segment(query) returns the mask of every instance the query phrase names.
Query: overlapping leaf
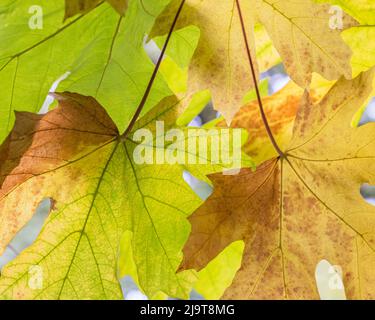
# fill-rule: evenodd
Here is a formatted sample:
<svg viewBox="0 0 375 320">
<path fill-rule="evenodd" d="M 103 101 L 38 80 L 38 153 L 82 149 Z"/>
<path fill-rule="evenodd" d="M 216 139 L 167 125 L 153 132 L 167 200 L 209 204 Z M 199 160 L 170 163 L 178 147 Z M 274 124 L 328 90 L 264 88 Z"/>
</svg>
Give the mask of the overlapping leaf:
<svg viewBox="0 0 375 320">
<path fill-rule="evenodd" d="M 370 40 L 375 38 L 375 19 L 374 15 L 375 7 L 375 2 L 371 0 L 324 0 L 326 1 L 318 0 L 314 0 L 317 2 L 327 2 L 338 6 L 357 20 L 361 24 L 359 25 L 344 31 L 342 35 L 346 43 L 348 43 L 353 52 L 352 63 L 354 76 L 361 72 L 370 69 L 375 63 L 375 46 L 374 41 Z"/>
<path fill-rule="evenodd" d="M 255 53 L 254 26 L 257 21 L 263 24 L 282 59 L 289 74 L 296 83 L 303 87 L 309 86 L 313 72 L 317 72 L 329 80 L 336 80 L 342 75 L 351 79 L 351 70 L 350 63 L 351 51 L 341 38 L 340 34 L 341 30 L 329 30 L 329 5 L 316 4 L 310 0 L 288 1 L 242 0 L 240 2 L 250 44 L 250 49 Z M 189 74 L 189 93 L 205 89 L 211 89 L 215 108 L 220 111 L 229 123 L 241 105 L 241 101 L 245 93 L 253 86 L 253 82 L 248 71 L 246 52 L 235 0 L 218 2 L 211 0 L 204 1 L 194 0 L 187 0 L 178 28 L 182 28 L 190 24 L 197 25 L 201 31 L 201 38 L 190 67 Z M 167 24 L 180 1 L 174 0 L 157 20 L 151 35 L 158 35 L 167 33 Z M 344 22 L 345 28 L 357 24 L 354 20 L 344 14 Z"/>
<path fill-rule="evenodd" d="M 5 0 L 0 5 L 0 88 L 0 142 L 2 142 L 12 128 L 14 119 L 14 110 L 36 112 L 41 109 L 46 96 L 55 80 L 70 71 L 69 77 L 59 85 L 59 91 L 71 91 L 95 97 L 106 109 L 120 130 L 123 131 L 141 99 L 154 66 L 143 50 L 143 36 L 151 29 L 156 17 L 170 0 L 131 0 L 125 17 L 119 15 L 108 3 L 104 2 L 86 15 L 74 17 L 63 23 L 64 11 L 64 0 L 53 1 L 47 0 Z M 146 112 L 171 93 L 159 75 L 145 107 Z M 42 21 L 41 29 L 35 29 L 37 21 Z"/>
<path fill-rule="evenodd" d="M 330 6 L 326 4 L 316 4 L 311 0 L 286 1 L 270 0 L 254 0 L 253 5 L 256 12 L 256 19 L 264 25 L 275 47 L 279 52 L 288 73 L 295 82 L 302 87 L 306 87 L 311 82 L 312 76 L 312 72 L 317 72 L 327 79 L 332 80 L 338 79 L 342 75 L 349 79 L 351 78 L 351 70 L 350 63 L 351 51 L 344 42 L 340 36 L 341 30 L 337 29 L 333 30 L 329 28 L 329 22 L 332 17 L 330 13 Z M 355 20 L 343 13 L 343 28 L 345 29 L 358 23 Z"/>
<path fill-rule="evenodd" d="M 43 299 L 112 299 L 121 297 L 116 270 L 119 241 L 123 232 L 127 229 L 133 233 L 132 247 L 140 285 L 150 297 L 160 290 L 171 296 L 186 298 L 191 289 L 194 276 L 191 272 L 176 275 L 175 271 L 182 257 L 180 250 L 190 231 L 186 218 L 201 202 L 183 179 L 183 170 L 189 170 L 197 176 L 223 169 L 223 165 L 211 163 L 206 157 L 206 164 L 186 166 L 167 164 L 137 164 L 132 156 L 137 144 L 130 135 L 127 140 L 121 139 L 115 125 L 100 105 L 93 98 L 69 93 L 55 94 L 60 103 L 59 107 L 43 116 L 18 112 L 16 126 L 0 150 L 1 166 L 0 210 L 2 223 L 0 231 L 2 253 L 7 244 L 32 216 L 39 202 L 46 198 L 52 198 L 55 209 L 50 214 L 38 239 L 15 260 L 4 268 L 0 280 L 0 295 L 4 298 Z M 155 131 L 155 120 L 164 121 L 166 130 L 173 125 L 181 107 L 174 96 L 166 99 L 156 108 L 139 120 L 134 130 L 145 128 Z M 31 266 L 37 266 L 43 269 L 43 288 L 35 290 L 28 284 L 28 273 Z M 197 154 L 201 158 L 205 155 Z"/>
<path fill-rule="evenodd" d="M 103 0 L 65 0 L 65 19 L 69 18 L 77 14 L 84 14 L 90 11 L 103 2 Z M 127 9 L 129 0 L 105 0 L 113 6 L 113 8 L 117 10 L 119 14 L 123 15 Z"/>
<path fill-rule="evenodd" d="M 203 180 L 207 173 L 221 171 L 223 166 L 208 163 L 204 165 L 139 164 L 132 158 L 138 143 L 129 136 L 121 136 L 144 94 L 153 66 L 143 49 L 143 39 L 157 21 L 151 35 L 161 48 L 181 0 L 106 0 L 53 1 L 5 0 L 0 6 L 0 87 L 0 143 L 7 136 L 14 122 L 13 110 L 38 112 L 47 108 L 43 101 L 53 82 L 62 75 L 68 76 L 59 86 L 59 90 L 79 92 L 93 97 L 69 93 L 55 94 L 60 106 L 45 115 L 18 112 L 15 127 L 0 149 L 0 252 L 31 218 L 38 204 L 45 198 L 52 198 L 53 208 L 37 241 L 1 271 L 0 292 L 1 298 L 38 299 L 116 299 L 122 297 L 118 281 L 117 266 L 121 237 L 127 235 L 126 257 L 131 263 L 130 272 L 148 297 L 167 296 L 187 298 L 197 274 L 191 271 L 175 272 L 182 259 L 181 249 L 190 232 L 186 217 L 202 203 L 181 177 L 185 169 Z M 374 183 L 374 130 L 372 124 L 357 129 L 350 127 L 355 112 L 369 97 L 374 72 L 370 71 L 351 81 L 341 79 L 320 103 L 321 91 L 313 89 L 301 99 L 303 90 L 292 83 L 275 95 L 264 100 L 265 110 L 277 141 L 285 152 L 285 157 L 277 157 L 259 115 L 256 103 L 245 105 L 234 118 L 232 127 L 246 127 L 251 134 L 246 150 L 260 165 L 256 172 L 244 168 L 239 176 L 211 175 L 216 191 L 191 218 L 193 231 L 187 243 L 182 268 L 202 268 L 221 252 L 200 274 L 201 278 L 195 287 L 208 298 L 218 298 L 230 282 L 239 263 L 239 252 L 232 256 L 231 248 L 221 251 L 234 240 L 245 240 L 245 249 L 241 268 L 224 297 L 231 298 L 318 298 L 314 277 L 315 264 L 323 257 L 343 268 L 348 298 L 374 298 L 375 236 L 374 208 L 362 201 L 359 191 L 361 183 Z M 155 121 L 162 120 L 169 129 L 180 114 L 181 105 L 171 93 L 184 93 L 186 74 L 175 65 L 189 69 L 188 97 L 193 97 L 192 105 L 179 120 L 184 125 L 203 109 L 212 94 L 214 105 L 230 122 L 241 105 L 245 94 L 254 85 L 248 69 L 246 51 L 235 1 L 187 0 L 166 54 L 173 58 L 164 60 L 161 71 L 169 86 L 158 75 L 144 109 L 146 115 L 137 122 L 131 133 L 138 129 L 148 129 L 155 134 Z M 281 57 L 290 76 L 301 87 L 309 87 L 313 71 L 328 79 L 351 78 L 351 51 L 341 38 L 341 29 L 328 29 L 332 14 L 327 3 L 340 5 L 361 24 L 344 14 L 344 29 L 343 36 L 354 52 L 352 63 L 355 74 L 374 66 L 371 39 L 374 21 L 368 10 L 374 7 L 369 1 L 313 0 L 278 1 L 274 0 L 240 0 L 252 56 L 257 56 L 260 72 L 278 63 Z M 35 267 L 42 269 L 43 287 L 35 288 L 29 280 L 30 270 Z"/>
<path fill-rule="evenodd" d="M 289 143 L 292 137 L 293 126 L 296 115 L 301 103 L 304 91 L 291 80 L 287 85 L 278 92 L 270 96 L 263 98 L 263 105 L 272 133 L 280 147 L 285 148 Z M 247 128 L 249 135 L 249 139 L 244 147 L 244 151 L 258 164 L 277 156 L 277 154 L 269 138 L 259 111 L 259 106 L 256 100 L 255 92 L 250 92 L 249 96 L 252 97 L 251 102 L 247 103 L 239 110 L 233 119 L 231 125 L 232 128 Z M 327 92 L 333 84 L 317 76 L 313 80 L 310 90 L 310 99 L 315 102 L 320 100 Z M 216 125 L 225 126 L 224 120 Z"/>
<path fill-rule="evenodd" d="M 240 267 L 244 246 L 243 241 L 238 241 L 233 243 L 228 247 L 226 248 L 202 270 L 198 274 L 198 279 L 193 288 L 206 299 L 215 300 L 220 299 L 226 289 L 231 283 L 236 273 Z"/>
<path fill-rule="evenodd" d="M 280 146 L 283 147 L 289 143 L 292 136 L 292 130 L 296 114 L 301 101 L 303 90 L 291 81 L 288 85 L 279 92 L 269 97 L 263 98 L 264 107 L 270 126 L 275 137 Z M 230 127 L 241 128 L 248 128 L 249 136 L 249 140 L 244 147 L 244 151 L 253 158 L 255 162 L 259 164 L 268 159 L 275 157 L 277 153 L 272 145 L 270 141 L 259 111 L 258 101 L 253 101 L 240 109 L 233 119 Z"/>
<path fill-rule="evenodd" d="M 189 74 L 188 95 L 206 89 L 211 90 L 216 109 L 221 111 L 228 121 L 235 113 L 244 94 L 253 86 L 251 78 L 247 70 L 241 67 L 242 63 L 246 60 L 246 53 L 239 18 L 235 11 L 234 1 L 213 1 L 187 0 L 178 23 L 177 30 L 190 25 L 196 25 L 200 31 L 199 43 L 189 67 Z M 151 37 L 166 34 L 168 24 L 181 1 L 174 0 L 158 18 L 151 33 Z M 250 31 L 254 25 L 247 14 L 246 21 Z M 247 13 L 251 7 L 246 6 Z"/>
<path fill-rule="evenodd" d="M 216 191 L 189 219 L 192 224 L 192 233 L 184 249 L 184 261 L 181 269 L 201 269 L 230 243 L 241 238 L 246 242 L 241 268 L 225 294 L 223 298 L 250 299 L 254 298 L 291 299 L 304 299 L 319 298 L 314 277 L 316 264 L 323 258 L 342 268 L 347 297 L 353 299 L 373 299 L 375 295 L 375 280 L 373 271 L 375 267 L 375 210 L 373 206 L 365 202 L 360 193 L 360 188 L 363 183 L 375 184 L 374 149 L 375 133 L 373 123 L 357 128 L 350 127 L 352 117 L 371 92 L 374 69 L 351 81 L 340 79 L 319 104 L 312 104 L 306 95 L 295 122 L 292 142 L 285 150 L 285 157 L 272 159 L 259 166 L 256 171 L 243 170 L 239 176 L 227 177 L 220 175 L 210 175 Z"/>
</svg>

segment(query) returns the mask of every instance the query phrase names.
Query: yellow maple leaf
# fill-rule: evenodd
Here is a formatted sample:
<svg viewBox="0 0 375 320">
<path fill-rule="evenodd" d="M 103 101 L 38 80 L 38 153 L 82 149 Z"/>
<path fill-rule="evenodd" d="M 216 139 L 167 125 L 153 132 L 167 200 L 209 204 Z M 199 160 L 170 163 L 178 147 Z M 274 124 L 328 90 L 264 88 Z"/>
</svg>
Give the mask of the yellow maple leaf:
<svg viewBox="0 0 375 320">
<path fill-rule="evenodd" d="M 351 68 L 350 63 L 351 51 L 340 36 L 341 30 L 333 30 L 329 28 L 330 15 L 329 11 L 330 5 L 317 4 L 310 0 L 286 1 L 266 0 L 241 0 L 241 4 L 244 23 L 249 41 L 251 54 L 255 57 L 255 41 L 254 26 L 258 23 L 263 24 L 285 65 L 287 71 L 291 77 L 298 85 L 305 87 L 309 85 L 313 72 L 317 72 L 329 80 L 335 80 L 343 75 L 347 78 L 351 78 Z M 188 90 L 189 94 L 210 88 L 215 109 L 221 112 L 229 124 L 241 105 L 242 98 L 247 91 L 254 87 L 253 81 L 248 71 L 246 51 L 238 12 L 236 8 L 236 0 L 226 1 L 204 0 L 187 0 L 176 28 L 180 29 L 192 24 L 200 27 L 201 37 L 197 48 L 190 65 Z M 180 1 L 174 0 L 158 18 L 151 33 L 151 37 L 166 34 L 169 22 L 175 14 Z M 344 22 L 345 28 L 355 25 L 357 21 L 344 14 Z M 261 62 L 262 67 L 268 64 Z"/>
</svg>

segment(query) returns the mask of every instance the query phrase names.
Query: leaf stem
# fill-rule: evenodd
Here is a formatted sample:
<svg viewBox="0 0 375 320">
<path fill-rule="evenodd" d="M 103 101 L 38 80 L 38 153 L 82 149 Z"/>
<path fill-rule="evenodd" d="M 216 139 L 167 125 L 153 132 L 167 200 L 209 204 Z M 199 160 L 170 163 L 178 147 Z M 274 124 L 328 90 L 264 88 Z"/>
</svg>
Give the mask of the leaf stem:
<svg viewBox="0 0 375 320">
<path fill-rule="evenodd" d="M 147 87 L 145 91 L 141 101 L 126 130 L 120 137 L 123 142 L 127 137 L 133 128 L 144 107 L 150 93 L 157 74 L 164 56 L 171 37 L 176 24 L 184 5 L 186 0 L 182 0 L 180 5 L 177 11 L 173 22 L 168 33 L 167 37 L 162 49 L 159 57 L 152 74 Z"/>
<path fill-rule="evenodd" d="M 235 0 L 237 9 L 239 15 L 244 41 L 246 46 L 246 50 L 250 66 L 253 80 L 260 111 L 262 119 L 266 129 L 268 135 L 271 141 L 273 146 L 281 158 L 284 158 L 285 156 L 278 145 L 273 135 L 266 116 L 263 105 L 257 80 L 256 74 L 248 40 L 246 33 L 246 30 L 244 21 L 239 0 Z"/>
</svg>

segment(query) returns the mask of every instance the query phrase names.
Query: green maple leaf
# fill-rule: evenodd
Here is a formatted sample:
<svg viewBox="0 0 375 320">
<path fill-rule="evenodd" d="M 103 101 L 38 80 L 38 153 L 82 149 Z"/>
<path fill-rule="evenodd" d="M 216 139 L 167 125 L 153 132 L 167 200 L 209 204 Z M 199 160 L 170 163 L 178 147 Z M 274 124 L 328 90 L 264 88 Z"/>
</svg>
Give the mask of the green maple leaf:
<svg viewBox="0 0 375 320">
<path fill-rule="evenodd" d="M 216 300 L 220 299 L 233 280 L 240 267 L 244 248 L 244 243 L 241 241 L 235 241 L 226 248 L 202 270 L 198 274 L 198 279 L 193 288 L 205 298 L 205 299 Z"/>
<path fill-rule="evenodd" d="M 40 201 L 47 197 L 53 199 L 54 206 L 36 242 L 11 263 L 4 268 L 0 280 L 0 294 L 2 298 L 47 299 L 112 299 L 121 298 L 116 269 L 120 238 L 125 230 L 131 231 L 133 235 L 132 243 L 133 257 L 141 287 L 150 297 L 161 291 L 173 297 L 187 298 L 196 276 L 191 272 L 175 273 L 182 258 L 181 249 L 189 234 L 189 226 L 186 217 L 202 203 L 182 178 L 185 169 L 201 178 L 209 172 L 223 170 L 223 165 L 214 163 L 206 157 L 207 164 L 196 165 L 160 164 L 136 164 L 133 154 L 138 144 L 132 139 L 132 133 L 139 129 L 148 129 L 153 133 L 156 120 L 164 121 L 166 130 L 173 125 L 181 106 L 174 96 L 165 99 L 136 123 L 131 134 L 125 140 L 105 111 L 93 98 L 69 93 L 55 94 L 60 106 L 45 115 L 18 112 L 15 127 L 0 150 L 1 167 L 0 213 L 3 223 L 0 228 L 2 251 L 14 235 L 32 216 Z M 43 288 L 36 290 L 29 284 L 29 269 L 35 265 L 43 270 Z M 202 154 L 195 154 L 197 162 L 202 158 Z M 191 155 L 191 151 L 186 150 L 186 155 Z"/>
<path fill-rule="evenodd" d="M 14 110 L 36 112 L 40 110 L 52 84 L 66 72 L 70 72 L 69 77 L 60 83 L 59 91 L 72 91 L 95 97 L 106 109 L 120 130 L 124 130 L 141 99 L 154 66 L 143 49 L 143 38 L 153 25 L 155 19 L 170 0 L 146 1 L 134 0 L 130 1 L 126 16 L 120 16 L 106 1 L 86 15 L 74 17 L 63 23 L 64 13 L 64 0 L 5 0 L 0 5 L 0 85 L 1 89 L 0 96 L 0 142 L 2 142 L 13 126 L 14 118 Z M 144 110 L 149 110 L 165 97 L 172 93 L 159 75 Z M 35 6 L 42 10 L 42 29 L 30 29 L 29 22 L 33 25 L 38 10 Z"/>
</svg>

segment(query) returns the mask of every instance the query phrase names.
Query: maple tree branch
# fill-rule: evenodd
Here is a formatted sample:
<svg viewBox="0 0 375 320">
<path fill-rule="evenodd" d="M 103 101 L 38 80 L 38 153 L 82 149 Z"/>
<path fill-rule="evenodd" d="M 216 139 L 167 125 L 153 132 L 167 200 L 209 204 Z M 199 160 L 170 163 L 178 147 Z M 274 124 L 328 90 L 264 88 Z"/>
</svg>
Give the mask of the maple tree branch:
<svg viewBox="0 0 375 320">
<path fill-rule="evenodd" d="M 121 140 L 125 140 L 131 131 L 135 124 L 138 118 L 141 113 L 150 93 L 157 74 L 164 56 L 171 37 L 177 22 L 186 0 L 182 0 L 169 31 L 165 42 L 162 49 L 159 57 L 152 74 L 147 87 L 140 103 L 127 128 L 124 133 L 120 136 Z"/>
<path fill-rule="evenodd" d="M 281 158 L 284 158 L 285 156 L 278 145 L 273 135 L 266 116 L 263 105 L 257 80 L 256 74 L 248 40 L 244 21 L 239 0 L 234 0 L 236 1 L 236 5 L 240 20 L 242 32 L 243 33 L 244 41 L 246 46 L 246 50 L 251 70 L 253 80 L 259 107 L 262 119 L 266 129 L 268 135 L 271 141 L 273 146 Z"/>
</svg>

